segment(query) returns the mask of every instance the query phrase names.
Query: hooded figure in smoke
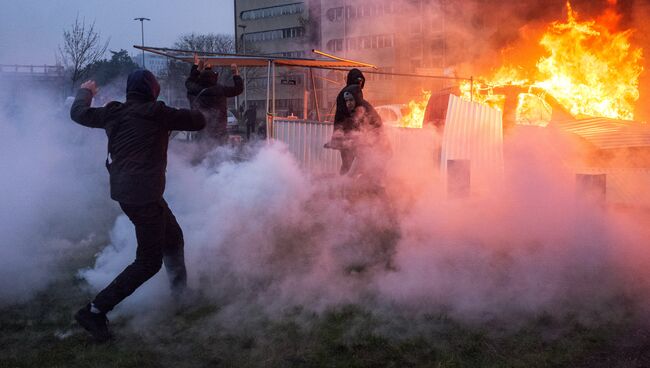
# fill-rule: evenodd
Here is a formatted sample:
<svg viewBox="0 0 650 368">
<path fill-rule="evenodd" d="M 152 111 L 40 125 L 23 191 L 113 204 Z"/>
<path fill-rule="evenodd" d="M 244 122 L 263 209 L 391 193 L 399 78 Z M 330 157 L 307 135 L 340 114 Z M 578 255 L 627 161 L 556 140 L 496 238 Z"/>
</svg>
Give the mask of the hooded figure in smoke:
<svg viewBox="0 0 650 368">
<path fill-rule="evenodd" d="M 172 130 L 197 131 L 205 127 L 205 119 L 199 111 L 172 108 L 156 100 L 160 91 L 159 85 L 154 75 L 148 70 L 136 70 L 129 75 L 127 83 L 127 96 L 125 104 L 114 101 L 101 108 L 89 107 L 97 89 L 95 81 L 88 81 L 82 84 L 70 111 L 71 120 L 88 127 L 105 129 L 108 139 L 108 151 L 106 163 L 110 176 L 111 198 L 116 201 L 135 226 L 137 245 L 136 259 L 87 305 L 76 313 L 75 319 L 98 340 L 107 340 L 110 336 L 107 326 L 106 314 L 159 271 L 163 263 L 169 276 L 172 290 L 177 298 L 186 289 L 186 272 L 184 258 L 184 244 L 182 231 L 164 198 L 165 180 L 169 134 Z"/>
<path fill-rule="evenodd" d="M 381 118 L 371 104 L 364 99 L 362 91 L 363 79 L 360 71 L 353 69 L 348 76 L 348 81 L 360 81 L 359 85 L 354 83 L 347 86 L 342 90 L 337 98 L 337 115 L 335 119 L 333 136 L 331 141 L 327 143 L 324 147 L 340 150 L 342 159 L 341 176 L 349 172 L 353 163 L 356 162 L 353 174 L 358 177 L 362 176 L 371 184 L 381 185 L 385 172 L 385 165 L 391 155 L 390 144 L 383 130 L 383 124 Z"/>
<path fill-rule="evenodd" d="M 332 139 L 333 141 L 351 130 L 349 126 L 346 127 L 345 120 L 350 116 L 343 97 L 344 90 L 349 86 L 356 85 L 361 89 L 363 89 L 365 82 L 365 78 L 362 72 L 358 69 L 354 68 L 349 71 L 346 80 L 346 86 L 338 93 L 336 100 L 336 109 L 334 121 L 334 133 Z M 342 161 L 342 165 L 340 171 L 340 175 L 345 175 L 349 171 L 354 160 L 354 155 L 351 150 L 344 148 L 340 148 L 340 152 Z"/>
<path fill-rule="evenodd" d="M 238 69 L 235 64 L 230 65 L 233 76 L 233 86 L 225 86 L 218 83 L 218 74 L 209 67 L 203 69 L 203 62 L 197 62 L 198 57 L 195 57 L 195 62 L 186 81 L 187 94 L 191 107 L 200 111 L 204 114 L 207 123 L 206 128 L 200 138 L 208 142 L 210 146 L 214 144 L 222 145 L 228 142 L 227 119 L 227 97 L 233 97 L 242 93 L 244 88 L 242 79 L 239 75 Z"/>
<path fill-rule="evenodd" d="M 400 233 L 399 225 L 392 203 L 389 199 L 384 188 L 384 180 L 387 162 L 391 155 L 391 147 L 383 128 L 382 120 L 371 104 L 365 101 L 359 84 L 351 84 L 340 91 L 344 108 L 340 111 L 338 127 L 332 139 L 325 147 L 342 150 L 350 161 L 346 170 L 354 180 L 354 185 L 345 192 L 352 197 L 349 210 L 356 215 L 359 225 L 350 242 L 336 251 L 342 259 L 347 273 L 365 272 L 373 269 L 394 270 L 393 258 Z"/>
</svg>

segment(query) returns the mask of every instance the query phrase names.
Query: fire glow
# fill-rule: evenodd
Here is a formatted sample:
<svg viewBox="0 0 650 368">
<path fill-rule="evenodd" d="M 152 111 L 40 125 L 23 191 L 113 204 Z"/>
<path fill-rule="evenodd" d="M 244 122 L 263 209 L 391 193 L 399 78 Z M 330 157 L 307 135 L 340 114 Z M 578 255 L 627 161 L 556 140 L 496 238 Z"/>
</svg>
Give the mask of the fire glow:
<svg viewBox="0 0 650 368">
<path fill-rule="evenodd" d="M 609 1 L 610 6 L 598 20 L 581 21 L 577 12 L 572 9 L 570 2 L 566 4 L 567 18 L 564 22 L 556 21 L 550 23 L 538 43 L 544 49 L 545 55 L 538 58 L 535 70 L 526 70 L 521 66 L 503 65 L 490 77 L 480 78 L 485 83 L 475 83 L 473 100 L 485 103 L 502 110 L 504 96 L 493 93 L 495 87 L 513 85 L 531 88 L 529 92 L 543 98 L 545 93 L 551 94 L 572 116 L 595 116 L 629 120 L 634 120 L 634 106 L 639 97 L 639 76 L 643 70 L 642 63 L 642 49 L 631 45 L 630 40 L 633 30 L 615 31 L 620 17 L 614 9 L 615 1 Z M 524 112 L 537 109 L 524 105 L 533 99 L 520 97 L 517 108 L 518 117 Z M 464 83 L 460 88 L 464 98 L 470 99 L 470 83 Z"/>
<path fill-rule="evenodd" d="M 408 106 L 408 113 L 402 116 L 400 120 L 400 126 L 407 128 L 422 128 L 425 113 L 427 104 L 431 96 L 431 91 L 426 90 L 422 90 L 421 100 L 417 101 L 413 100 L 409 101 Z"/>
</svg>

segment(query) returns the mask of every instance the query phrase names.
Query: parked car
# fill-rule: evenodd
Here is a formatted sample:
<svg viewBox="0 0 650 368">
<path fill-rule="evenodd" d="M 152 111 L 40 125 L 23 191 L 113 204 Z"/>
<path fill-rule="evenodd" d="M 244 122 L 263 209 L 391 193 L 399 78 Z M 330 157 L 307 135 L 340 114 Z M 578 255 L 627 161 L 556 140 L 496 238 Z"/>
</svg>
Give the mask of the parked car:
<svg viewBox="0 0 650 368">
<path fill-rule="evenodd" d="M 408 108 L 403 104 L 393 104 L 389 105 L 383 105 L 375 107 L 375 109 L 382 119 L 382 122 L 387 125 L 396 126 L 401 126 L 401 121 L 402 117 L 408 113 Z"/>
<path fill-rule="evenodd" d="M 235 115 L 229 110 L 227 112 L 227 129 L 229 134 L 239 134 L 239 122 Z"/>
</svg>

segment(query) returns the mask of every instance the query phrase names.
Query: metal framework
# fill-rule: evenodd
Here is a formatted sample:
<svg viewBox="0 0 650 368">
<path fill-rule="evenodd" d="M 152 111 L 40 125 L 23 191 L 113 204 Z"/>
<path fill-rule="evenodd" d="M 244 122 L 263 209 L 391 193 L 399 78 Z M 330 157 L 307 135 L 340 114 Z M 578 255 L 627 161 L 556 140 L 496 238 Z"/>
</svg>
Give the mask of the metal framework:
<svg viewBox="0 0 650 368">
<path fill-rule="evenodd" d="M 342 70 L 349 68 L 365 68 L 364 73 L 414 77 L 423 78 L 469 80 L 473 91 L 473 78 L 459 78 L 455 77 L 412 74 L 379 72 L 375 65 L 363 62 L 343 58 L 317 50 L 311 50 L 320 58 L 292 58 L 273 55 L 253 55 L 233 53 L 223 53 L 178 49 L 133 45 L 137 49 L 188 63 L 193 63 L 195 54 L 200 56 L 207 64 L 213 66 L 225 67 L 235 64 L 244 67 L 267 67 L 267 91 L 266 95 L 267 121 L 267 134 L 272 134 L 272 120 L 275 115 L 275 83 L 276 67 L 301 67 L 309 69 L 309 77 L 311 81 L 315 99 L 317 118 L 320 122 L 320 111 L 318 107 L 319 103 L 315 88 L 313 69 Z"/>
</svg>

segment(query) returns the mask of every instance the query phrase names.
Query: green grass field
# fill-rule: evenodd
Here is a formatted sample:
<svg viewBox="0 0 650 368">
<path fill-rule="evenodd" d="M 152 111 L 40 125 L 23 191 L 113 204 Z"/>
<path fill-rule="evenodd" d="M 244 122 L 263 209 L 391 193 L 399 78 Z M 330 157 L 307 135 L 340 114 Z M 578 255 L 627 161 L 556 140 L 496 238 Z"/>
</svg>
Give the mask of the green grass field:
<svg viewBox="0 0 650 368">
<path fill-rule="evenodd" d="M 543 314 L 516 323 L 494 322 L 467 323 L 449 318 L 444 312 L 436 315 L 409 313 L 381 313 L 356 305 L 333 306 L 321 314 L 307 312 L 299 306 L 291 306 L 283 315 L 272 317 L 256 314 L 253 322 L 234 327 L 223 325 L 217 317 L 221 307 L 207 300 L 180 313 L 170 311 L 154 318 L 143 327 L 126 318 L 113 319 L 110 326 L 117 338 L 106 344 L 95 344 L 87 334 L 74 324 L 72 314 L 92 296 L 85 291 L 83 282 L 75 277 L 73 272 L 61 272 L 61 276 L 49 289 L 23 304 L 9 306 L 0 310 L 0 367 L 313 367 L 650 367 L 650 332 L 630 301 L 614 300 L 607 307 L 607 315 L 591 314 L 587 321 L 573 312 L 560 317 Z M 72 256 L 69 266 L 72 270 L 91 264 L 93 254 Z"/>
</svg>

